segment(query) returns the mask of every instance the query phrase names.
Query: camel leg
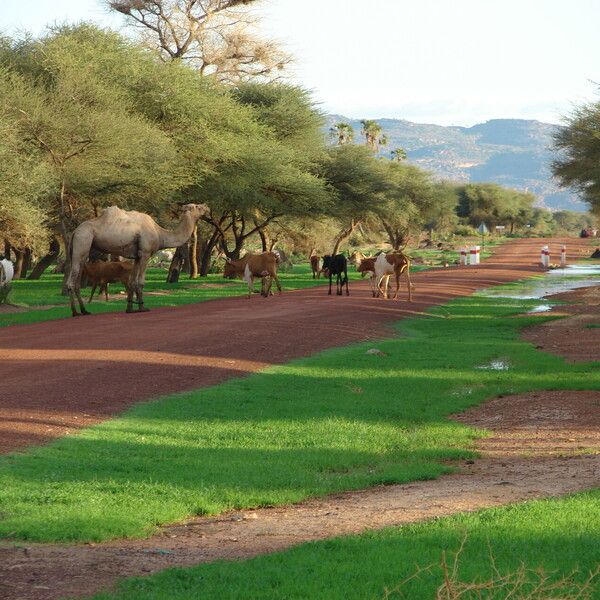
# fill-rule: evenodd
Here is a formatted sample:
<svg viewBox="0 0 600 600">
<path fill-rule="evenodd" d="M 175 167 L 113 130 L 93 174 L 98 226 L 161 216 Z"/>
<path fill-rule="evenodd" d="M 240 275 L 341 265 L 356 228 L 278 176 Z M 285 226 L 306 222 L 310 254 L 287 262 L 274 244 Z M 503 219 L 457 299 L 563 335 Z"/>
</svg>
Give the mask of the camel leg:
<svg viewBox="0 0 600 600">
<path fill-rule="evenodd" d="M 86 310 L 85 305 L 81 296 L 80 286 L 81 272 L 81 262 L 73 262 L 73 258 L 71 268 L 69 275 L 67 287 L 69 292 L 71 311 L 72 309 L 72 316 L 79 316 L 76 306 L 76 300 L 79 305 L 81 314 L 86 315 L 91 314 Z"/>
<path fill-rule="evenodd" d="M 139 264 L 138 268 L 137 277 L 136 294 L 138 305 L 138 312 L 147 312 L 150 310 L 148 308 L 144 307 L 143 292 L 145 281 L 145 275 L 149 256 L 142 256 L 139 260 Z"/>
<path fill-rule="evenodd" d="M 133 301 L 134 291 L 136 294 L 137 299 L 139 302 L 139 297 L 137 293 L 138 279 L 139 264 L 139 260 L 135 260 L 130 277 L 127 288 L 127 304 L 126 313 L 131 313 L 135 312 L 133 308 Z"/>
<path fill-rule="evenodd" d="M 80 309 L 81 314 L 83 315 L 87 315 L 92 314 L 86 309 L 85 304 L 81 295 L 80 282 L 78 281 L 75 287 L 75 292 Z"/>
</svg>

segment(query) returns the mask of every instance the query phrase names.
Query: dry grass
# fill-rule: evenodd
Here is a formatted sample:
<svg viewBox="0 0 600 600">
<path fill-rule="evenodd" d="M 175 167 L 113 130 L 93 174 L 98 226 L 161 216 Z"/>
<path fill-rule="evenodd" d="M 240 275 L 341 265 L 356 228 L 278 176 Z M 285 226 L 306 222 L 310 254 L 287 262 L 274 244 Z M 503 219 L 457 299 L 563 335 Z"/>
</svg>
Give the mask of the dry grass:
<svg viewBox="0 0 600 600">
<path fill-rule="evenodd" d="M 442 553 L 439 568 L 441 568 L 442 580 L 436 591 L 435 600 L 592 600 L 600 577 L 600 564 L 583 582 L 575 580 L 577 570 L 557 580 L 554 574 L 541 569 L 529 569 L 524 563 L 517 569 L 503 574 L 497 567 L 491 548 L 489 550 L 489 565 L 493 576 L 486 579 L 470 581 L 462 581 L 459 573 L 461 555 L 467 539 L 465 535 L 459 548 L 449 561 L 446 551 Z M 418 567 L 415 572 L 393 588 L 384 590 L 383 600 L 391 600 L 395 598 L 409 598 L 402 590 L 410 582 L 418 578 L 425 573 L 430 573 L 436 568 L 435 563 L 424 567 Z"/>
</svg>

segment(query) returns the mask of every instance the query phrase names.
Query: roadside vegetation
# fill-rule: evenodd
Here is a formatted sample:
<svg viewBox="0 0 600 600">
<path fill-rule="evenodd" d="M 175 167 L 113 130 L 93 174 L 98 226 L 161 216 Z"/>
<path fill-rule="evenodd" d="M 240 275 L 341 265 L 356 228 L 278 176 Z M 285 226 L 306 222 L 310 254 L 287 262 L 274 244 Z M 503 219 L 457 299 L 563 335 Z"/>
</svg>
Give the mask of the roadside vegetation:
<svg viewBox="0 0 600 600">
<path fill-rule="evenodd" d="M 126 579 L 118 585 L 117 591 L 94 596 L 95 600 L 186 600 L 193 597 L 228 599 L 250 598 L 258 600 L 274 598 L 340 600 L 364 599 L 399 600 L 403 598 L 418 600 L 472 598 L 546 600 L 550 598 L 592 600 L 600 598 L 600 489 L 563 498 L 534 501 L 468 514 L 462 514 L 425 523 L 301 545 L 286 551 L 243 561 L 218 562 L 189 568 L 168 569 L 150 577 Z"/>
<path fill-rule="evenodd" d="M 519 340 L 519 329 L 546 317 L 517 316 L 534 302 L 475 296 L 432 309 L 427 316 L 399 322 L 395 338 L 328 351 L 244 378 L 136 406 L 120 417 L 43 446 L 0 458 L 0 534 L 7 538 L 35 540 L 99 540 L 125 536 L 148 536 L 161 524 L 174 522 L 190 515 L 216 514 L 227 510 L 287 503 L 341 490 L 433 478 L 452 469 L 446 461 L 472 456 L 473 438 L 484 434 L 446 418 L 490 397 L 538 389 L 600 389 L 600 370 L 596 363 L 570 365 Z M 510 366 L 504 372 L 485 367 L 499 359 Z M 375 345 L 384 355 L 365 355 Z"/>
</svg>

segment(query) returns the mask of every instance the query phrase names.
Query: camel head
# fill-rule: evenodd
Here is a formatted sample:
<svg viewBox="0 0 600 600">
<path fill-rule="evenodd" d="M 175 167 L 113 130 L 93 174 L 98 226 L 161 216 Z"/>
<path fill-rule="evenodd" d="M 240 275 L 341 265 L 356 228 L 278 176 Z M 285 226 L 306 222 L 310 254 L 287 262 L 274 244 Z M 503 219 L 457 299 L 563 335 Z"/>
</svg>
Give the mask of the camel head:
<svg viewBox="0 0 600 600">
<path fill-rule="evenodd" d="M 189 215 L 195 223 L 203 216 L 209 213 L 210 209 L 206 204 L 197 204 L 189 203 L 181 206 L 181 210 L 182 216 Z"/>
</svg>

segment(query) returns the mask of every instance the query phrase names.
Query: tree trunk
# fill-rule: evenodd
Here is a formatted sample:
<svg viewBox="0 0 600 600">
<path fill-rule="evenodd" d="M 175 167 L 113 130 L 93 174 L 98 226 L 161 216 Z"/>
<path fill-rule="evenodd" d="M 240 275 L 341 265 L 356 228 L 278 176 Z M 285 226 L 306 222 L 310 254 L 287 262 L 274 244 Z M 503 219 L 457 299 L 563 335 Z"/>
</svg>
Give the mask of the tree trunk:
<svg viewBox="0 0 600 600">
<path fill-rule="evenodd" d="M 191 237 L 189 248 L 190 274 L 190 278 L 194 279 L 198 278 L 199 274 L 198 263 L 198 227 L 196 226 Z"/>
<path fill-rule="evenodd" d="M 339 247 L 344 240 L 350 236 L 358 224 L 360 222 L 353 219 L 348 227 L 342 230 L 336 239 L 332 252 L 332 256 L 338 255 Z"/>
<path fill-rule="evenodd" d="M 4 242 L 4 257 L 7 261 L 11 259 L 11 247 L 10 243 L 6 240 Z"/>
<path fill-rule="evenodd" d="M 221 246 L 223 251 L 228 258 L 232 260 L 236 260 L 240 258 L 240 255 L 244 245 L 245 237 L 239 237 L 235 236 L 235 246 L 231 251 L 229 248 L 226 241 L 221 238 Z"/>
<path fill-rule="evenodd" d="M 189 254 L 188 244 L 186 243 L 176 249 L 175 253 L 168 270 L 167 278 L 166 283 L 177 283 L 179 280 L 179 276 L 181 272 L 185 266 L 185 258 L 186 254 Z"/>
<path fill-rule="evenodd" d="M 219 240 L 220 234 L 216 228 L 215 228 L 211 236 L 202 246 L 199 250 L 201 254 L 200 261 L 200 276 L 202 277 L 207 276 L 211 266 L 212 254 Z"/>
<path fill-rule="evenodd" d="M 270 243 L 268 233 L 262 228 L 258 230 L 258 233 L 260 237 L 262 245 L 262 251 L 265 252 L 270 251 Z"/>
<path fill-rule="evenodd" d="M 15 253 L 16 257 L 14 268 L 14 273 L 13 277 L 16 281 L 16 279 L 20 279 L 22 274 L 25 260 L 25 251 L 21 250 L 13 249 Z"/>
<path fill-rule="evenodd" d="M 29 280 L 38 280 L 44 272 L 58 256 L 60 251 L 60 244 L 56 238 L 52 238 L 49 247 L 48 253 L 40 259 L 31 272 L 28 277 Z"/>
</svg>

